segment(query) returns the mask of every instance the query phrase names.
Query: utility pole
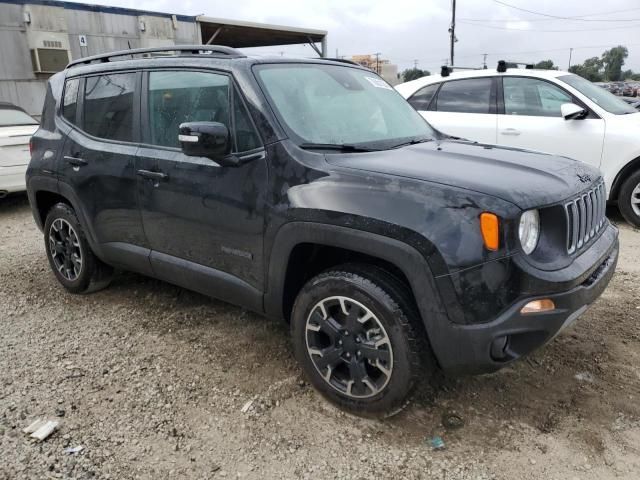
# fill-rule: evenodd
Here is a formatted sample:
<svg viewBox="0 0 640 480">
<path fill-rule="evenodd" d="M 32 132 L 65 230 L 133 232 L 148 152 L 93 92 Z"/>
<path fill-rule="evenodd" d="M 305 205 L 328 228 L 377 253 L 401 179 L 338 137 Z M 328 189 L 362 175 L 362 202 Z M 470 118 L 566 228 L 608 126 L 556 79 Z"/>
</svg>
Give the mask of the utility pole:
<svg viewBox="0 0 640 480">
<path fill-rule="evenodd" d="M 452 15 L 451 24 L 449 29 L 450 37 L 450 62 L 452 67 L 454 64 L 454 44 L 456 40 L 455 33 L 455 26 L 456 4 L 456 0 L 452 0 Z"/>
<path fill-rule="evenodd" d="M 414 70 L 417 70 L 418 61 L 416 58 L 414 61 Z"/>
<path fill-rule="evenodd" d="M 568 70 L 570 69 L 571 65 L 571 61 L 573 48 L 570 48 L 569 57 Z"/>
<path fill-rule="evenodd" d="M 376 58 L 376 73 L 379 74 L 380 74 L 379 61 L 379 57 L 381 54 L 382 53 L 378 52 L 374 54 Z"/>
<path fill-rule="evenodd" d="M 488 54 L 486 53 L 484 53 L 483 56 L 483 69 L 487 69 L 487 62 L 486 64 Z"/>
</svg>

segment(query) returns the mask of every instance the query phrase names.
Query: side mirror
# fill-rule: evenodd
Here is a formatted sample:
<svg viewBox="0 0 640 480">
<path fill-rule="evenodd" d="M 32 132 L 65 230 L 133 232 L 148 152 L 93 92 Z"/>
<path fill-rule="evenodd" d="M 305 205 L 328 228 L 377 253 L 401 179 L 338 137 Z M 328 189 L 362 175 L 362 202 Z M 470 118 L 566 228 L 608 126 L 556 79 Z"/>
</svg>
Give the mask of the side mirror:
<svg viewBox="0 0 640 480">
<path fill-rule="evenodd" d="M 190 156 L 206 157 L 216 161 L 220 160 L 229 154 L 231 149 L 230 134 L 228 128 L 224 124 L 217 122 L 188 122 L 180 124 L 178 137 L 181 144 L 182 151 L 185 155 Z"/>
<path fill-rule="evenodd" d="M 587 111 L 583 108 L 573 103 L 565 103 L 561 105 L 561 114 L 565 120 L 578 119 L 583 118 L 587 115 Z"/>
</svg>

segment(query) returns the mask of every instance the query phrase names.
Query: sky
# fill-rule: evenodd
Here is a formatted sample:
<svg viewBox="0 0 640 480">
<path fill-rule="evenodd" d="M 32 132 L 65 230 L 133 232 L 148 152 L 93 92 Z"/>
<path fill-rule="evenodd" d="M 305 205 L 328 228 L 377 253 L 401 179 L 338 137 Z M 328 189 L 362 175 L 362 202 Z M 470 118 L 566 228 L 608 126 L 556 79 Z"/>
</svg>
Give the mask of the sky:
<svg viewBox="0 0 640 480">
<path fill-rule="evenodd" d="M 398 65 L 400 70 L 413 67 L 437 71 L 449 54 L 449 26 L 451 19 L 451 0 L 212 0 L 205 2 L 190 0 L 86 0 L 84 2 L 189 15 L 203 14 L 215 17 L 328 30 L 328 56 L 347 56 L 380 52 L 382 57 Z M 482 65 L 483 53 L 487 54 L 487 65 L 492 66 L 500 59 L 519 62 L 527 62 L 551 59 L 562 69 L 567 69 L 572 47 L 571 64 L 580 63 L 587 58 L 601 55 L 604 50 L 620 44 L 628 47 L 629 53 L 624 69 L 640 70 L 640 0 L 488 0 L 457 0 L 455 62 L 457 66 L 474 67 Z M 245 50 L 251 53 L 315 56 L 310 47 L 303 45 Z"/>
</svg>

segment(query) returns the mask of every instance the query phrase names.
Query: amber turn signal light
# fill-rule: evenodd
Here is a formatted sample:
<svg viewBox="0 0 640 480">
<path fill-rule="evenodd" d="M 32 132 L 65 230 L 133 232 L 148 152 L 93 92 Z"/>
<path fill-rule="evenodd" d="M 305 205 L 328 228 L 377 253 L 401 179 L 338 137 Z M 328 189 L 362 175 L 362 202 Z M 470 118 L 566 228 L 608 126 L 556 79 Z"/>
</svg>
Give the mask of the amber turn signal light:
<svg viewBox="0 0 640 480">
<path fill-rule="evenodd" d="M 520 310 L 520 314 L 525 314 L 540 313 L 555 310 L 555 305 L 552 299 L 541 299 L 539 300 L 535 300 L 528 303 Z"/>
<path fill-rule="evenodd" d="M 480 216 L 480 225 L 485 248 L 491 251 L 497 251 L 499 247 L 499 219 L 494 213 L 483 212 Z"/>
</svg>

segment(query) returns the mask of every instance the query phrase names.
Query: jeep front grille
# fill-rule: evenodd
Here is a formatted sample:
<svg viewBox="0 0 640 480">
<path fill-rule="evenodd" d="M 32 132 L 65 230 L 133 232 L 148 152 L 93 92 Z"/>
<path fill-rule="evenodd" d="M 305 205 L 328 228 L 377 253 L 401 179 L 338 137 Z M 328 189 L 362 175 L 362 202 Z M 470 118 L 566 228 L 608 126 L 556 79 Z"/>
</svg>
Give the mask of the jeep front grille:
<svg viewBox="0 0 640 480">
<path fill-rule="evenodd" d="M 565 212 L 567 223 L 567 250 L 570 255 L 579 250 L 585 245 L 602 229 L 605 223 L 606 205 L 606 191 L 604 181 L 600 183 L 571 201 L 565 204 Z"/>
</svg>

